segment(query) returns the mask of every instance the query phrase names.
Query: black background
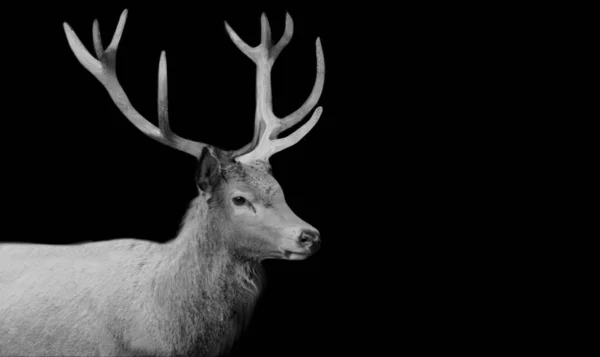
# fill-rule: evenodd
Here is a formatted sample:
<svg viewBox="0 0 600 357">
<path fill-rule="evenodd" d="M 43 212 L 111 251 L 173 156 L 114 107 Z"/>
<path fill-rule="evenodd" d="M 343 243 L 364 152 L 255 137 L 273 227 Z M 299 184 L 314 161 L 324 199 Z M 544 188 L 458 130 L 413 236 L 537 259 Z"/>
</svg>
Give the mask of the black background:
<svg viewBox="0 0 600 357">
<path fill-rule="evenodd" d="M 537 197 L 533 193 L 540 182 L 528 176 L 538 167 L 544 146 L 533 145 L 535 138 L 555 138 L 541 133 L 542 126 L 556 123 L 548 119 L 560 113 L 562 100 L 556 100 L 558 46 L 565 39 L 556 28 L 564 25 L 561 16 L 547 16 L 542 8 L 426 4 L 389 9 L 375 4 L 321 7 L 305 1 L 303 6 L 226 5 L 221 7 L 167 3 L 156 5 L 92 5 L 3 8 L 2 35 L 3 97 L 2 134 L 3 222 L 6 241 L 66 243 L 132 237 L 162 242 L 174 237 L 189 203 L 197 194 L 194 182 L 195 159 L 147 138 L 122 116 L 100 83 L 78 63 L 67 43 L 61 23 L 68 22 L 88 49 L 92 50 L 92 22 L 97 17 L 106 47 L 124 7 L 130 11 L 117 56 L 118 77 L 135 108 L 150 121 L 156 122 L 156 80 L 160 51 L 167 50 L 171 129 L 181 136 L 227 149 L 237 149 L 251 140 L 254 115 L 255 66 L 227 37 L 224 20 L 252 47 L 260 42 L 260 13 L 267 13 L 275 41 L 282 35 L 287 10 L 294 19 L 294 35 L 273 69 L 274 113 L 283 117 L 301 105 L 310 93 L 315 77 L 315 39 L 320 36 L 326 63 L 325 87 L 319 102 L 324 111 L 316 127 L 296 145 L 271 157 L 274 173 L 295 213 L 321 231 L 323 243 L 320 253 L 303 262 L 265 261 L 268 282 L 250 325 L 231 353 L 236 356 L 263 355 L 309 356 L 346 354 L 385 355 L 374 350 L 389 341 L 400 351 L 497 351 L 532 338 L 535 304 L 526 297 L 528 281 L 514 289 L 522 259 L 529 257 L 523 243 L 532 232 L 516 226 L 530 221 Z"/>
<path fill-rule="evenodd" d="M 287 202 L 297 215 L 320 230 L 324 242 L 318 254 L 303 262 L 265 261 L 267 284 L 249 326 L 232 351 L 232 355 L 323 355 L 335 350 L 332 333 L 339 323 L 334 316 L 341 308 L 331 295 L 339 282 L 332 267 L 337 245 L 345 239 L 335 228 L 342 222 L 353 220 L 346 214 L 352 207 L 336 203 L 346 173 L 337 155 L 343 121 L 349 126 L 352 120 L 343 118 L 340 110 L 350 99 L 335 95 L 335 88 L 342 88 L 344 58 L 349 50 L 337 28 L 328 23 L 327 13 L 305 8 L 171 6 L 163 3 L 156 5 L 98 5 L 22 8 L 5 12 L 4 32 L 3 121 L 3 204 L 10 209 L 3 223 L 11 233 L 3 236 L 1 241 L 63 244 L 131 237 L 161 242 L 174 238 L 189 203 L 197 194 L 194 178 L 196 159 L 151 140 L 137 130 L 118 110 L 103 87 L 76 59 L 69 47 L 63 29 L 63 22 L 67 22 L 92 54 L 92 22 L 98 18 L 104 46 L 108 46 L 122 10 L 127 7 L 129 13 L 117 56 L 118 77 L 135 108 L 150 121 L 156 123 L 157 74 L 160 51 L 166 50 L 169 83 L 169 108 L 171 128 L 178 135 L 228 150 L 240 148 L 252 138 L 255 102 L 255 65 L 235 47 L 225 31 L 224 20 L 252 47 L 260 42 L 260 14 L 265 11 L 270 21 L 274 43 L 282 35 L 287 10 L 294 20 L 294 34 L 291 42 L 281 54 L 273 71 L 274 113 L 282 117 L 297 109 L 309 95 L 315 79 L 315 39 L 321 37 L 326 66 L 325 88 L 318 104 L 324 111 L 318 124 L 300 143 L 271 158 L 274 174 L 284 190 Z"/>
</svg>

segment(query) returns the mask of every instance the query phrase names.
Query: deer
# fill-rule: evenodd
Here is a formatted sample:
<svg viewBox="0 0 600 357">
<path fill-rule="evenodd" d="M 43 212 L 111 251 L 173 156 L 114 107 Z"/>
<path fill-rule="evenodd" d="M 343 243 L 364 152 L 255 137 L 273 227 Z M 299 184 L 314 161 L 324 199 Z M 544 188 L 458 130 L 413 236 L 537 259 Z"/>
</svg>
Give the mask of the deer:
<svg viewBox="0 0 600 357">
<path fill-rule="evenodd" d="M 176 237 L 162 243 L 138 239 L 118 239 L 61 245 L 8 242 L 0 244 L 0 356 L 215 356 L 229 351 L 247 324 L 263 286 L 264 271 L 261 264 L 265 259 L 303 260 L 317 252 L 321 241 L 319 231 L 295 215 L 286 202 L 282 189 L 273 176 L 269 157 L 297 143 L 315 126 L 322 113 L 322 107 L 317 107 L 309 119 L 286 137 L 278 137 L 281 133 L 304 120 L 319 101 L 324 85 L 324 59 L 320 39 L 316 40 L 316 80 L 309 96 L 299 109 L 281 119 L 272 112 L 271 70 L 276 59 L 293 35 L 293 20 L 287 12 L 284 33 L 276 44 L 272 45 L 270 25 L 264 12 L 261 17 L 261 43 L 255 47 L 247 46 L 225 21 L 226 31 L 236 47 L 256 64 L 256 109 L 253 140 L 238 150 L 224 150 L 212 145 L 183 138 L 170 131 L 168 116 L 166 51 L 160 53 L 158 76 L 158 127 L 142 116 L 131 104 L 116 76 L 116 54 L 127 16 L 127 8 L 122 13 L 109 46 L 103 49 L 97 18 L 93 24 L 93 42 L 95 57 L 90 54 L 69 25 L 62 23 L 68 43 L 77 60 L 103 85 L 122 114 L 143 133 L 156 141 L 194 156 L 197 160 L 195 179 L 199 194 L 190 204 Z"/>
</svg>

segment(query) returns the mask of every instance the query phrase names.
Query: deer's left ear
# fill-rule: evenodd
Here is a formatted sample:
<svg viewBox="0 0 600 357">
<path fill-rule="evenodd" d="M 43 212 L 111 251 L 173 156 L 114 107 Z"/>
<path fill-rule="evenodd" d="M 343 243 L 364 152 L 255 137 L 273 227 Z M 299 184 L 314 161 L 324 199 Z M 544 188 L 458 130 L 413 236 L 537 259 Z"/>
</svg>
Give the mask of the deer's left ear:
<svg viewBox="0 0 600 357">
<path fill-rule="evenodd" d="M 220 162 L 214 150 L 204 147 L 198 160 L 196 175 L 196 182 L 199 189 L 203 192 L 211 194 L 213 193 L 220 180 Z"/>
</svg>

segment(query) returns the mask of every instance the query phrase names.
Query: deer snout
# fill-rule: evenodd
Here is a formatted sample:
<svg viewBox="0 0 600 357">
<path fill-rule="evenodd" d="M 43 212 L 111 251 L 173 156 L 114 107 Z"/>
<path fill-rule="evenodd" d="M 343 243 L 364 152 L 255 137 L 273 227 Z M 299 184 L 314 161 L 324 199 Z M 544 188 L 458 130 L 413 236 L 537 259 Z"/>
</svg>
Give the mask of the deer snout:
<svg viewBox="0 0 600 357">
<path fill-rule="evenodd" d="M 283 239 L 279 248 L 286 258 L 292 260 L 303 260 L 310 256 L 319 250 L 321 241 L 319 232 L 316 229 L 312 228 L 295 228 L 289 231 L 288 232 L 288 239 Z"/>
<path fill-rule="evenodd" d="M 306 230 L 301 231 L 300 235 L 298 239 L 298 242 L 300 246 L 306 249 L 310 249 L 312 253 L 316 252 L 320 246 L 320 235 L 318 231 L 309 229 L 304 229 Z"/>
</svg>

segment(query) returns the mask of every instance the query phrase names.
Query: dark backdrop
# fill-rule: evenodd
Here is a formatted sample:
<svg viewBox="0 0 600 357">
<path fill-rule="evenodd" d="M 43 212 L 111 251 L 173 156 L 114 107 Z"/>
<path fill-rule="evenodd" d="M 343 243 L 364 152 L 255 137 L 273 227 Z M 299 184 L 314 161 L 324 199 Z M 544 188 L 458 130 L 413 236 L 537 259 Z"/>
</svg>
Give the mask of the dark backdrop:
<svg viewBox="0 0 600 357">
<path fill-rule="evenodd" d="M 127 6 L 129 13 L 117 57 L 118 76 L 132 103 L 143 116 L 156 124 L 157 73 L 160 51 L 166 50 L 168 66 L 169 106 L 171 129 L 179 135 L 226 149 L 238 149 L 252 138 L 255 102 L 255 65 L 235 47 L 225 31 L 224 20 L 228 22 L 244 41 L 254 47 L 260 40 L 260 15 L 265 10 L 270 21 L 274 43 L 281 36 L 285 22 L 285 12 L 289 11 L 294 21 L 294 37 L 278 59 L 273 71 L 274 112 L 282 117 L 298 108 L 310 94 L 315 78 L 315 39 L 321 37 L 326 63 L 326 77 L 324 91 L 319 102 L 324 112 L 317 126 L 298 144 L 271 158 L 275 176 L 283 188 L 289 205 L 298 215 L 321 231 L 324 244 L 318 254 L 303 262 L 266 261 L 267 285 L 248 329 L 232 351 L 232 355 L 324 355 L 331 344 L 333 301 L 327 291 L 332 291 L 335 282 L 326 267 L 335 247 L 343 238 L 335 232 L 339 217 L 336 199 L 342 166 L 332 157 L 338 137 L 334 130 L 340 121 L 334 90 L 341 76 L 342 49 L 326 12 L 304 7 L 185 7 L 162 4 L 143 6 L 88 5 L 7 9 L 3 26 L 3 108 L 3 205 L 9 212 L 2 223 L 10 233 L 3 236 L 2 241 L 62 244 L 130 237 L 162 242 L 174 237 L 189 203 L 198 194 L 194 182 L 195 158 L 162 145 L 140 133 L 118 110 L 101 84 L 76 60 L 65 38 L 62 23 L 67 21 L 92 54 L 92 20 L 99 19 L 104 46 L 108 46 L 122 10 Z"/>
<path fill-rule="evenodd" d="M 130 10 L 117 58 L 118 75 L 134 106 L 149 120 L 156 122 L 156 80 L 160 51 L 167 50 L 170 118 L 174 133 L 226 149 L 239 148 L 251 139 L 254 116 L 255 67 L 227 37 L 224 20 L 252 47 L 260 41 L 260 12 L 267 12 L 275 41 L 281 36 L 287 10 L 294 19 L 294 36 L 273 67 L 274 112 L 282 117 L 300 106 L 311 91 L 315 74 L 315 39 L 321 37 L 326 65 L 325 88 L 318 104 L 325 108 L 320 121 L 302 141 L 270 159 L 291 209 L 322 232 L 322 251 L 304 262 L 265 261 L 268 282 L 250 325 L 232 352 L 236 356 L 384 355 L 373 350 L 388 341 L 398 350 L 441 351 L 496 350 L 520 339 L 513 327 L 529 328 L 513 312 L 511 301 L 521 301 L 518 294 L 504 288 L 513 278 L 498 279 L 496 274 L 514 269 L 502 253 L 520 249 L 519 243 L 506 240 L 523 232 L 510 226 L 519 209 L 529 209 L 517 192 L 535 187 L 523 179 L 537 156 L 522 155 L 522 140 L 539 136 L 527 131 L 540 109 L 556 107 L 539 87 L 554 88 L 547 62 L 555 55 L 543 56 L 544 40 L 552 43 L 561 36 L 548 36 L 548 26 L 536 23 L 542 9 L 504 8 L 427 4 L 417 7 L 385 8 L 375 3 L 322 7 L 304 1 L 303 6 L 185 6 L 165 2 L 147 6 L 91 4 L 72 7 L 22 4 L 2 7 L 1 35 L 2 51 L 2 196 L 4 241 L 66 243 L 132 237 L 162 242 L 174 237 L 189 203 L 197 194 L 194 182 L 195 159 L 147 138 L 122 116 L 100 83 L 80 65 L 69 48 L 61 24 L 67 20 L 88 49 L 92 50 L 92 22 L 97 17 L 107 47 L 123 7 Z"/>
</svg>

